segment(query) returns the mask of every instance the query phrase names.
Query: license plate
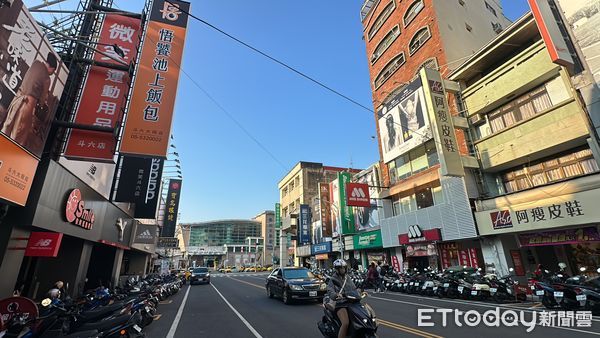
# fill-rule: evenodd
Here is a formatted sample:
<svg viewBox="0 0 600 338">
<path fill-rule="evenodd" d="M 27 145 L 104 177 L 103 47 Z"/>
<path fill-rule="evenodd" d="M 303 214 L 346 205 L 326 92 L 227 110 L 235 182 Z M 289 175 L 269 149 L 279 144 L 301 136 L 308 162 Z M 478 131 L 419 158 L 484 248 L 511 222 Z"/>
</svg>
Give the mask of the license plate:
<svg viewBox="0 0 600 338">
<path fill-rule="evenodd" d="M 309 291 L 309 296 L 312 297 L 316 297 L 317 295 L 317 291 Z"/>
<path fill-rule="evenodd" d="M 490 293 L 496 293 L 497 292 L 497 288 L 490 288 Z"/>
<path fill-rule="evenodd" d="M 423 291 L 424 290 L 427 289 L 427 286 L 423 285 L 425 286 L 422 286 Z"/>
<path fill-rule="evenodd" d="M 141 327 L 140 327 L 136 324 L 132 327 L 139 333 L 142 331 Z"/>
<path fill-rule="evenodd" d="M 410 282 L 409 285 L 412 286 L 414 285 L 414 282 Z"/>
<path fill-rule="evenodd" d="M 478 291 L 474 291 L 476 290 L 472 291 L 471 290 L 471 295 L 477 295 L 478 293 Z"/>
<path fill-rule="evenodd" d="M 433 287 L 433 291 L 437 291 L 438 287 Z"/>
<path fill-rule="evenodd" d="M 404 287 L 408 286 L 408 283 L 404 283 L 403 285 Z"/>
<path fill-rule="evenodd" d="M 542 296 L 544 295 L 544 291 L 542 290 L 537 290 L 536 293 L 537 296 Z"/>
<path fill-rule="evenodd" d="M 449 283 L 444 283 L 443 286 L 444 288 L 448 288 L 449 287 Z"/>
<path fill-rule="evenodd" d="M 577 302 L 578 301 L 585 301 L 587 299 L 586 295 L 576 295 Z"/>
<path fill-rule="evenodd" d="M 457 288 L 459 292 L 463 292 L 464 288 L 465 287 L 460 286 Z"/>
<path fill-rule="evenodd" d="M 563 292 L 554 292 L 554 297 L 561 298 L 565 295 L 564 294 Z"/>
</svg>

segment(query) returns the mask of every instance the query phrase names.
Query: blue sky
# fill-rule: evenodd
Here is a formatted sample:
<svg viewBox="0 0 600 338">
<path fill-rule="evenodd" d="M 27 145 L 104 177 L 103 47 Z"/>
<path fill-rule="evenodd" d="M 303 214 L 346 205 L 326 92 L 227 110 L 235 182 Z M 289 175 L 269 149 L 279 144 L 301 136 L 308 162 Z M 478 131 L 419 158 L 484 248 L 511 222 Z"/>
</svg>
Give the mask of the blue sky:
<svg viewBox="0 0 600 338">
<path fill-rule="evenodd" d="M 273 208 L 278 199 L 277 182 L 299 161 L 313 161 L 340 167 L 365 168 L 378 160 L 374 118 L 371 113 L 340 98 L 228 39 L 191 18 L 182 68 L 278 160 L 273 159 L 250 138 L 183 74 L 180 78 L 174 124 L 175 143 L 182 162 L 184 180 L 180 210 L 183 222 L 228 218 L 250 218 L 264 210 Z M 192 13 L 250 44 L 312 76 L 368 107 L 372 107 L 366 54 L 359 14 L 362 1 L 324 1 L 320 0 L 292 1 L 262 1 L 231 0 L 227 1 L 192 1 Z M 527 0 L 502 0 L 506 16 L 514 21 L 528 10 Z M 115 0 L 116 5 L 126 10 L 141 11 L 143 0 Z M 60 5 L 61 9 L 72 9 L 76 1 L 70 0 Z M 40 4 L 42 0 L 26 0 L 27 5 Z"/>
</svg>

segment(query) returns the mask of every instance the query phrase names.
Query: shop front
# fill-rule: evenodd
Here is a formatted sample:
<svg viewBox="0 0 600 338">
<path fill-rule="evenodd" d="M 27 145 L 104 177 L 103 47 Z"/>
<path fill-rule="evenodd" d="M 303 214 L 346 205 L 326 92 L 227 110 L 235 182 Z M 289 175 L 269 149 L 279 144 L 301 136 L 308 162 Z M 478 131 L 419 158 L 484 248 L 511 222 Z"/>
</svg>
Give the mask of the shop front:
<svg viewBox="0 0 600 338">
<path fill-rule="evenodd" d="M 35 299 L 40 297 L 59 279 L 69 284 L 71 296 L 81 294 L 84 290 L 101 285 L 117 284 L 121 269 L 124 252 L 130 249 L 133 226 L 133 219 L 127 214 L 53 160 L 42 162 L 33 184 L 29 202 L 26 207 L 7 215 L 4 226 L 10 226 L 8 249 L 1 262 L 0 273 L 3 277 L 0 282 L 0 298 L 10 293 L 16 288 L 23 290 L 22 294 Z M 46 241 L 38 241 L 37 244 L 56 243 L 57 247 L 56 255 L 47 255 L 35 254 L 36 250 L 30 240 L 40 233 L 47 237 Z M 51 236 L 61 236 L 60 242 L 47 242 Z"/>
<path fill-rule="evenodd" d="M 326 268 L 331 267 L 332 259 L 332 254 L 331 256 L 332 248 L 332 241 L 322 242 L 323 243 L 313 244 L 311 247 L 311 254 L 314 258 L 319 268 Z"/>
<path fill-rule="evenodd" d="M 295 252 L 295 256 L 298 261 L 296 265 L 297 266 L 301 266 L 310 268 L 314 263 L 311 259 L 311 245 L 305 245 L 301 246 L 297 246 Z"/>
<path fill-rule="evenodd" d="M 367 268 L 371 262 L 386 262 L 386 256 L 383 249 L 382 242 L 382 238 L 380 230 L 376 230 L 353 235 L 354 253 L 354 257 L 360 261 L 363 268 Z"/>
<path fill-rule="evenodd" d="M 419 225 L 412 225 L 408 227 L 408 233 L 398 234 L 398 240 L 399 244 L 403 245 L 405 249 L 404 270 L 416 268 L 420 270 L 430 267 L 434 269 L 438 267 L 439 258 L 435 243 L 441 240 L 441 232 L 439 228 L 423 230 Z"/>
<path fill-rule="evenodd" d="M 524 277 L 536 270 L 538 264 L 542 264 L 547 270 L 556 271 L 560 262 L 567 264 L 567 273 L 576 275 L 581 267 L 596 270 L 600 263 L 600 234 L 599 227 L 600 213 L 599 202 L 600 188 L 574 192 L 572 188 L 578 179 L 567 183 L 563 191 L 570 192 L 562 195 L 556 193 L 529 201 L 525 199 L 536 191 L 516 194 L 506 201 L 514 201 L 519 203 L 501 205 L 497 203 L 498 208 L 477 212 L 475 214 L 480 232 L 483 237 L 481 241 L 486 267 L 493 267 L 503 272 L 513 267 L 517 275 Z M 586 187 L 594 187 L 593 183 L 587 182 Z M 583 177 L 589 181 L 593 177 Z"/>
</svg>

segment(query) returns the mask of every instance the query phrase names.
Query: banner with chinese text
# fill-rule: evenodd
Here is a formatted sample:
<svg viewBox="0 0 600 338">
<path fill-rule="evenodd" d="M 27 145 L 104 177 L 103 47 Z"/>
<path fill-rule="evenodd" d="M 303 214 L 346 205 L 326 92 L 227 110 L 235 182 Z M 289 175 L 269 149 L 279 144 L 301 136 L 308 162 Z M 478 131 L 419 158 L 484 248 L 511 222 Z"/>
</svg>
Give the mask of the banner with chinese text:
<svg viewBox="0 0 600 338">
<path fill-rule="evenodd" d="M 185 39 L 190 4 L 186 2 L 173 0 L 155 0 L 152 9 L 146 32 L 139 64 L 120 148 L 122 153 L 146 156 L 166 157 L 168 149 L 179 75 Z"/>
<path fill-rule="evenodd" d="M 163 227 L 161 233 L 161 237 L 174 237 L 177 221 L 179 202 L 180 197 L 182 180 L 180 179 L 171 179 L 169 182 L 168 193 L 165 208 L 165 214 Z"/>
<path fill-rule="evenodd" d="M 131 202 L 135 203 L 135 209 L 134 218 L 155 219 L 157 207 L 161 191 L 160 183 L 163 169 L 164 160 L 156 158 L 142 158 L 138 157 L 124 156 L 122 159 L 121 169 L 115 196 L 114 201 L 121 202 Z"/>
<path fill-rule="evenodd" d="M 122 120 L 127 97 L 130 89 L 130 75 L 125 71 L 90 65 L 76 113 L 74 122 L 80 124 L 115 128 Z M 139 19 L 118 15 L 106 15 L 100 33 L 97 49 L 106 54 L 94 53 L 93 60 L 113 64 L 119 64 L 116 60 L 129 64 L 135 61 L 136 53 L 140 40 L 141 23 Z M 70 159 L 91 159 L 101 161 L 113 161 L 116 145 L 115 135 L 111 133 L 73 129 L 68 140 L 64 156 Z M 117 51 L 122 52 L 120 56 Z M 113 59 L 106 55 L 110 55 Z"/>
</svg>

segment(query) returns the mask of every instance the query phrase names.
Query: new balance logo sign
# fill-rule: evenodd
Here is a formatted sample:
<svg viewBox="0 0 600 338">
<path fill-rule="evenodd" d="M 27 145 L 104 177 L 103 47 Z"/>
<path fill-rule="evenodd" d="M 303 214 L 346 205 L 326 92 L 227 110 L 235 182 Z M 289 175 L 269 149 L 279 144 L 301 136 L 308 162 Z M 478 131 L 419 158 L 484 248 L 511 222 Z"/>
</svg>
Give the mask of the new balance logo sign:
<svg viewBox="0 0 600 338">
<path fill-rule="evenodd" d="M 358 197 L 363 198 L 367 197 L 366 196 L 362 188 L 354 188 L 352 192 L 351 196 L 356 198 Z"/>
<path fill-rule="evenodd" d="M 47 247 L 51 245 L 52 244 L 52 240 L 50 239 L 41 239 L 34 245 L 37 247 Z"/>
</svg>

